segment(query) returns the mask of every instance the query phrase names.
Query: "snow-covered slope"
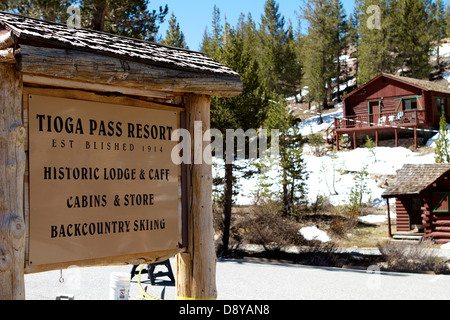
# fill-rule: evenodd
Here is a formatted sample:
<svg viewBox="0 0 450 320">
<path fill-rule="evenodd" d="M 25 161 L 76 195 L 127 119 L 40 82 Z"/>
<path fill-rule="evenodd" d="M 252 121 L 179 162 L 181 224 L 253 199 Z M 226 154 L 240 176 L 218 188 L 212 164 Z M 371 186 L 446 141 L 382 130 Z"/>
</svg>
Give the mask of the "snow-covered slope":
<svg viewBox="0 0 450 320">
<path fill-rule="evenodd" d="M 423 155 L 405 148 L 375 147 L 372 153 L 368 148 L 359 148 L 355 150 L 337 152 L 334 156 L 330 154 L 319 157 L 314 156 L 312 152 L 308 152 L 309 146 L 305 144 L 303 157 L 306 162 L 306 166 L 309 176 L 307 181 L 308 193 L 308 200 L 313 203 L 319 195 L 327 197 L 334 206 L 348 203 L 350 192 L 354 184 L 354 175 L 365 167 L 370 175 L 367 184 L 371 191 L 368 197 L 364 201 L 372 201 L 373 206 L 383 206 L 386 202 L 380 197 L 384 190 L 383 185 L 387 176 L 394 176 L 397 170 L 407 163 L 434 163 L 434 153 Z M 260 176 L 255 176 L 250 179 L 238 179 L 242 189 L 236 199 L 236 205 L 249 205 L 253 203 L 254 199 L 253 195 L 257 188 Z M 342 111 L 340 109 L 329 115 L 323 116 L 324 124 L 319 125 L 316 118 L 312 118 L 302 123 L 300 128 L 305 135 L 323 130 L 332 122 L 335 116 L 339 116 Z M 272 163 L 266 173 L 267 177 L 266 182 L 272 183 L 271 191 L 280 191 L 281 186 L 280 182 L 281 176 L 276 158 L 272 158 Z M 224 172 L 219 166 L 214 173 L 220 175 Z M 429 145 L 433 146 L 433 142 L 439 137 L 437 135 L 430 140 Z M 245 165 L 251 165 L 248 161 L 244 161 Z"/>
</svg>

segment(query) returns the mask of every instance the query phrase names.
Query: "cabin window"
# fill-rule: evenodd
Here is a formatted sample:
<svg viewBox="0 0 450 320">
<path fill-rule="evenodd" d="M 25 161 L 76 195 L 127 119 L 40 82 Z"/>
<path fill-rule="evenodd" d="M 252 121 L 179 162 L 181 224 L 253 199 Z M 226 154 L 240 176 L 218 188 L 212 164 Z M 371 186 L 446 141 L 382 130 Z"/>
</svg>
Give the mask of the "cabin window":
<svg viewBox="0 0 450 320">
<path fill-rule="evenodd" d="M 446 110 L 445 99 L 443 98 L 436 98 L 436 102 L 438 115 L 446 115 Z"/>
<path fill-rule="evenodd" d="M 403 99 L 403 107 L 404 111 L 416 110 L 417 108 L 417 98 L 406 98 L 408 99 Z"/>
</svg>

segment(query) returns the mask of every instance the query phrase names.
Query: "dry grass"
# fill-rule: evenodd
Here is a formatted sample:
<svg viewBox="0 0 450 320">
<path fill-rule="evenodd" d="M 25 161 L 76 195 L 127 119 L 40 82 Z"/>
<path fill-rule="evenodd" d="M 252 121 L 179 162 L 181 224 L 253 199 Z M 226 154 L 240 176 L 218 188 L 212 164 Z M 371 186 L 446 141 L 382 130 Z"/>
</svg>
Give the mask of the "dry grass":
<svg viewBox="0 0 450 320">
<path fill-rule="evenodd" d="M 449 265 L 433 255 L 433 251 L 428 249 L 436 247 L 427 242 L 419 245 L 410 245 L 390 241 L 388 237 L 387 224 L 375 225 L 361 222 L 355 217 L 347 214 L 345 210 L 338 210 L 314 213 L 305 213 L 298 217 L 284 217 L 279 214 L 279 208 L 276 203 L 268 203 L 264 205 L 244 207 L 234 207 L 230 240 L 233 256 L 237 258 L 288 260 L 294 263 L 309 265 L 341 267 L 347 265 L 362 267 L 376 264 L 385 269 L 404 272 L 424 272 L 429 271 L 446 274 L 450 273 Z M 315 225 L 320 229 L 327 232 L 334 241 L 325 244 L 315 241 L 305 241 L 298 232 L 301 227 Z M 347 253 L 339 252 L 337 248 L 352 248 L 350 247 L 369 248 L 374 248 L 378 247 L 382 255 L 356 257 Z M 247 252 L 242 249 L 244 244 L 259 244 L 264 248 L 263 252 Z M 292 246 L 302 247 L 299 253 L 289 253 L 281 249 Z M 216 220 L 220 218 L 220 211 L 216 210 Z M 220 240 L 220 229 L 215 237 Z"/>
<path fill-rule="evenodd" d="M 367 224 L 360 221 L 354 216 L 341 209 L 337 210 L 329 207 L 316 213 L 310 212 L 305 212 L 299 216 L 295 217 L 282 217 L 278 212 L 276 203 L 271 203 L 261 206 L 234 207 L 233 211 L 230 241 L 231 249 L 237 249 L 243 244 L 259 244 L 269 248 L 280 249 L 285 246 L 296 245 L 310 245 L 297 233 L 300 228 L 308 226 L 316 226 L 321 230 L 326 231 L 333 240 L 333 244 L 338 247 L 377 247 L 379 242 L 387 239 L 388 232 L 386 224 L 379 225 Z M 216 238 L 220 240 L 221 214 L 220 210 L 215 210 L 215 217 L 217 234 Z"/>
<path fill-rule="evenodd" d="M 444 274 L 450 273 L 448 266 L 443 259 L 439 258 L 433 250 L 433 245 L 431 241 L 425 241 L 415 244 L 410 244 L 399 242 L 388 241 L 380 244 L 378 246 L 383 258 L 385 267 L 390 270 L 404 272 L 422 272 L 431 271 L 435 273 Z"/>
</svg>

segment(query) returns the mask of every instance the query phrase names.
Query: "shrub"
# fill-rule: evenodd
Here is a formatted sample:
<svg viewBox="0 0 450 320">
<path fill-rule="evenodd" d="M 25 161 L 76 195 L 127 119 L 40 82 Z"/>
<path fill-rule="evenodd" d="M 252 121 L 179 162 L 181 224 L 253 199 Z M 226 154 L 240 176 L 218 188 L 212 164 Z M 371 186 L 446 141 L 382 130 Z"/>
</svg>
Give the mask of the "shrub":
<svg viewBox="0 0 450 320">
<path fill-rule="evenodd" d="M 377 245 L 380 251 L 388 269 L 395 271 L 406 272 L 414 272 L 433 271 L 436 273 L 448 273 L 449 271 L 444 261 L 437 256 L 433 250 L 431 241 L 426 240 L 418 244 L 410 244 L 399 242 L 387 242 Z"/>
<path fill-rule="evenodd" d="M 255 244 L 262 245 L 265 251 L 279 251 L 284 247 L 290 245 L 300 245 L 303 241 L 303 237 L 298 234 L 298 227 L 296 222 L 289 216 L 285 216 L 281 214 L 283 208 L 281 203 L 274 201 L 269 201 L 267 202 L 257 204 L 252 207 L 247 218 L 239 223 L 237 227 L 240 231 L 241 236 L 245 242 Z"/>
<path fill-rule="evenodd" d="M 323 244 L 318 242 L 310 242 L 309 246 L 303 249 L 304 250 L 300 253 L 300 257 L 299 259 L 301 263 L 306 265 L 319 266 L 332 267 L 337 266 L 340 259 L 340 256 L 335 245 L 332 243 L 327 243 Z"/>
<path fill-rule="evenodd" d="M 364 166 L 356 175 L 354 178 L 355 185 L 351 189 L 349 200 L 349 204 L 350 208 L 355 214 L 359 212 L 364 202 L 364 198 L 369 198 L 369 203 L 371 200 L 371 191 L 368 185 L 369 174 L 367 170 L 367 166 Z"/>
</svg>

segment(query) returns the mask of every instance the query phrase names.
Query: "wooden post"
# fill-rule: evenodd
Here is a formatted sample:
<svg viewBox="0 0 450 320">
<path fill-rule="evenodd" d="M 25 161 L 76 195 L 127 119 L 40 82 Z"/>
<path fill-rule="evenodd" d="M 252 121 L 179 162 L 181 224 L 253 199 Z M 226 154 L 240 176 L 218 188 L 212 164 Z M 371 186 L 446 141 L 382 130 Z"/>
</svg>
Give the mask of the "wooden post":
<svg viewBox="0 0 450 320">
<path fill-rule="evenodd" d="M 395 147 L 398 147 L 398 131 L 396 127 L 394 131 L 395 131 Z"/>
<path fill-rule="evenodd" d="M 210 128 L 210 96 L 204 95 L 188 95 L 185 99 L 185 104 L 187 116 L 187 127 L 191 135 L 191 163 L 188 170 L 188 233 L 188 246 L 187 251 L 176 255 L 176 291 L 177 299 L 200 300 L 217 298 L 216 281 L 216 258 L 214 242 L 214 233 L 212 209 L 212 167 L 209 161 L 205 162 L 203 158 L 203 145 L 202 140 L 204 132 Z M 199 129 L 201 124 L 201 132 L 194 135 L 194 128 Z"/>
<path fill-rule="evenodd" d="M 390 213 L 390 207 L 389 202 L 390 198 L 386 198 L 387 204 L 387 212 L 388 228 L 388 237 L 391 238 L 392 238 L 391 226 Z"/>
<path fill-rule="evenodd" d="M 21 75 L 16 69 L 16 64 L 0 63 L 0 106 L 1 110 L 0 125 L 0 163 L 1 167 L 0 174 L 0 279 L 0 300 L 21 300 L 25 298 L 24 277 L 25 242 L 25 225 L 23 215 L 23 192 L 26 157 L 24 149 L 24 143 L 26 135 L 25 129 L 22 123 L 22 82 Z"/>
<path fill-rule="evenodd" d="M 336 150 L 339 151 L 340 151 L 340 147 L 339 140 L 340 136 L 337 132 L 336 134 Z"/>
<path fill-rule="evenodd" d="M 418 146 L 418 140 L 417 131 L 417 127 L 414 127 L 414 149 L 417 150 Z"/>
</svg>

